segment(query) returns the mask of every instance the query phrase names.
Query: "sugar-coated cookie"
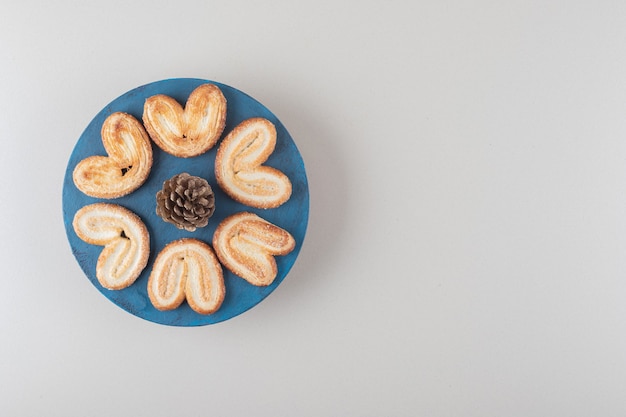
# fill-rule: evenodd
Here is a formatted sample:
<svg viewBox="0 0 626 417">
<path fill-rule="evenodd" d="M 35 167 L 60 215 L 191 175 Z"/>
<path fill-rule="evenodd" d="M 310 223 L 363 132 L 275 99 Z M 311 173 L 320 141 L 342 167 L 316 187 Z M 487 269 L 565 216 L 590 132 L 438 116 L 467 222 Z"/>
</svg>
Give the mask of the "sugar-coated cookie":
<svg viewBox="0 0 626 417">
<path fill-rule="evenodd" d="M 268 120 L 263 118 L 252 118 L 244 121 L 234 128 L 224 139 L 219 146 L 216 157 L 215 166 L 215 176 L 219 186 L 234 200 L 251 207 L 267 209 L 280 206 L 290 198 L 292 190 L 292 185 L 288 177 L 278 169 L 268 166 L 262 165 L 274 151 L 277 139 L 275 126 Z"/>
<path fill-rule="evenodd" d="M 153 266 L 148 282 L 148 295 L 155 308 L 163 311 L 177 309 L 185 299 L 192 309 L 201 314 L 211 314 L 219 309 L 225 297 L 225 288 L 221 266 L 213 251 L 209 245 L 197 239 L 185 238 L 170 243 L 158 254 Z"/>
<path fill-rule="evenodd" d="M 133 212 L 119 205 L 107 203 L 96 203 L 82 207 L 76 213 L 73 220 L 73 227 L 78 237 L 87 243 L 104 247 L 98 258 L 96 266 L 96 277 L 103 287 L 112 290 L 120 290 L 133 284 L 146 266 L 150 251 L 150 242 L 148 230 L 142 220 Z"/>
<path fill-rule="evenodd" d="M 222 92 L 216 85 L 207 83 L 199 86 L 189 95 L 184 108 L 172 97 L 162 94 L 154 95 L 146 100 L 144 106 L 143 121 L 146 129 L 153 141 L 164 151 L 178 157 L 188 158 L 202 154 L 214 146 L 219 139 L 225 127 L 227 102 Z"/>
<path fill-rule="evenodd" d="M 241 212 L 228 217 L 219 224 L 214 234 L 213 241 L 213 247 L 217 256 L 223 265 L 232 272 L 255 286 L 266 286 L 271 284 L 277 276 L 277 265 L 274 256 L 286 255 L 295 248 L 295 241 L 291 234 L 285 230 L 267 221 L 253 213 Z"/>
<path fill-rule="evenodd" d="M 152 147 L 149 137 L 142 124 L 130 114 L 117 111 L 106 118 L 101 129 L 101 135 L 103 144 L 108 156 L 97 155 L 88 157 L 79 162 L 73 172 L 73 180 L 78 189 L 91 197 L 111 199 L 126 195 L 136 190 L 145 182 L 150 172 L 153 161 Z"/>
</svg>

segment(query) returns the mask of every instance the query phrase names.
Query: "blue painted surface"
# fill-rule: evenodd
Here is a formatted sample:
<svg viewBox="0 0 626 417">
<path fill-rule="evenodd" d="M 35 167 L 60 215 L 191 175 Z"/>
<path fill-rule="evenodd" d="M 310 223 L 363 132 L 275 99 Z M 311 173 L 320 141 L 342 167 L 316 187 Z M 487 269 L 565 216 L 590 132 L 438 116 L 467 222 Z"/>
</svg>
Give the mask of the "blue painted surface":
<svg viewBox="0 0 626 417">
<path fill-rule="evenodd" d="M 296 260 L 304 239 L 308 222 L 309 194 L 304 164 L 296 145 L 283 125 L 265 106 L 239 90 L 220 83 L 206 80 L 185 78 L 159 81 L 136 88 L 114 100 L 96 115 L 80 137 L 69 160 L 64 180 L 63 195 L 63 214 L 67 236 L 74 255 L 87 277 L 98 290 L 111 301 L 131 314 L 156 323 L 177 326 L 200 326 L 224 321 L 245 312 L 266 298 L 284 279 Z M 219 86 L 227 100 L 227 117 L 223 137 L 242 121 L 251 117 L 263 117 L 273 122 L 277 130 L 277 142 L 275 150 L 266 163 L 284 172 L 292 180 L 293 194 L 289 201 L 277 208 L 265 210 L 252 208 L 235 202 L 220 190 L 215 180 L 214 163 L 217 148 L 221 142 L 204 154 L 193 158 L 177 158 L 162 151 L 153 143 L 154 160 L 152 170 L 145 184 L 134 192 L 121 198 L 107 200 L 89 197 L 78 190 L 72 181 L 72 172 L 79 161 L 91 155 L 106 155 L 102 142 L 100 132 L 102 124 L 111 113 L 118 111 L 127 112 L 141 121 L 145 99 L 156 94 L 167 94 L 183 105 L 193 89 L 207 81 Z M 147 282 L 154 260 L 161 249 L 171 241 L 185 237 L 193 237 L 211 244 L 214 231 L 219 222 L 227 216 L 240 211 L 250 211 L 290 232 L 296 240 L 296 248 L 288 255 L 276 258 L 278 266 L 278 275 L 272 285 L 265 287 L 255 287 L 224 268 L 226 295 L 222 307 L 215 314 L 203 315 L 194 312 L 185 302 L 176 310 L 165 312 L 158 311 L 151 304 L 147 294 Z M 96 279 L 95 266 L 102 247 L 88 244 L 78 238 L 72 227 L 72 220 L 77 210 L 86 205 L 103 201 L 121 205 L 140 215 L 149 230 L 151 251 L 148 266 L 133 285 L 123 290 L 113 291 L 103 288 Z M 191 232 L 180 230 L 159 218 L 155 212 L 157 191 L 161 189 L 164 181 L 181 172 L 185 172 L 204 178 L 211 184 L 216 196 L 216 209 L 207 227 Z"/>
</svg>

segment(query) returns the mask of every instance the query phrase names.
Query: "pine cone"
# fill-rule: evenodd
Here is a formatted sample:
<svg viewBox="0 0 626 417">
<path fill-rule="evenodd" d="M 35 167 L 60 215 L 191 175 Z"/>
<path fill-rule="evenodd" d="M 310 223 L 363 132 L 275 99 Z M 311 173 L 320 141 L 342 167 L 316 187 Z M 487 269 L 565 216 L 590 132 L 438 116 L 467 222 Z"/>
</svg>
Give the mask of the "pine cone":
<svg viewBox="0 0 626 417">
<path fill-rule="evenodd" d="M 209 220 L 215 209 L 215 198 L 211 187 L 205 179 L 198 177 L 189 175 L 188 173 L 181 173 L 165 181 L 163 185 L 163 189 L 157 192 L 156 197 L 157 202 L 156 213 L 165 221 L 173 224 L 180 229 L 184 229 L 188 231 L 194 231 L 199 227 L 203 227 L 207 225 Z"/>
</svg>

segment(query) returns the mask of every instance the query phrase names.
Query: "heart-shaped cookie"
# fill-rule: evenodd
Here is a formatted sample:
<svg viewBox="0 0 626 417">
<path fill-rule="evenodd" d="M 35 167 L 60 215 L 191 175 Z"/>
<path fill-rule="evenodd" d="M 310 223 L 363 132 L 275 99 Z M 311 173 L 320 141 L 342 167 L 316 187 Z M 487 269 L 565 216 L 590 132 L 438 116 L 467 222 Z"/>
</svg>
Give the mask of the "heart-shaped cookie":
<svg viewBox="0 0 626 417">
<path fill-rule="evenodd" d="M 101 285 L 105 288 L 113 290 L 123 289 L 133 284 L 147 264 L 150 250 L 149 234 L 143 221 L 133 212 L 121 206 L 108 203 L 96 203 L 82 207 L 76 213 L 73 220 L 73 227 L 78 237 L 87 243 L 104 247 L 98 258 L 96 266 L 96 276 Z"/>
<path fill-rule="evenodd" d="M 295 241 L 290 233 L 253 213 L 245 212 L 240 212 L 226 218 L 218 225 L 213 238 L 213 247 L 217 256 L 223 265 L 235 274 L 256 286 L 266 286 L 271 284 L 277 275 L 277 265 L 274 256 L 286 255 L 295 248 Z"/>
<path fill-rule="evenodd" d="M 215 173 L 218 184 L 230 197 L 241 203 L 252 207 L 265 209 L 279 207 L 291 197 L 292 185 L 288 177 L 278 169 L 263 165 L 274 150 L 277 138 L 275 126 L 268 120 L 264 118 L 251 118 L 242 122 L 231 131 L 224 139 L 218 149 L 215 162 Z"/>
<path fill-rule="evenodd" d="M 222 270 L 219 262 L 210 246 L 200 240 L 189 238 L 185 238 L 170 243 L 161 250 L 156 259 L 148 281 L 148 295 L 155 308 L 162 311 L 176 309 L 186 298 L 190 307 L 195 311 L 201 314 L 211 314 L 219 309 L 225 297 L 225 289 Z"/>
<path fill-rule="evenodd" d="M 144 183 L 150 172 L 153 160 L 152 146 L 148 135 L 140 122 L 131 115 L 123 112 L 116 112 L 106 118 L 101 129 L 101 135 L 103 144 L 108 156 L 91 156 L 80 161 L 76 166 L 73 172 L 73 180 L 78 189 L 91 197 L 111 199 L 126 195 L 134 191 Z"/>
<path fill-rule="evenodd" d="M 149 97 L 145 102 L 144 106 L 143 121 L 146 129 L 152 139 L 162 150 L 175 156 L 184 158 L 197 156 L 212 148 L 219 139 L 224 129 L 226 118 L 226 100 L 220 89 L 215 84 L 203 84 L 196 88 L 189 96 L 184 108 L 172 97 L 160 94 Z"/>
</svg>

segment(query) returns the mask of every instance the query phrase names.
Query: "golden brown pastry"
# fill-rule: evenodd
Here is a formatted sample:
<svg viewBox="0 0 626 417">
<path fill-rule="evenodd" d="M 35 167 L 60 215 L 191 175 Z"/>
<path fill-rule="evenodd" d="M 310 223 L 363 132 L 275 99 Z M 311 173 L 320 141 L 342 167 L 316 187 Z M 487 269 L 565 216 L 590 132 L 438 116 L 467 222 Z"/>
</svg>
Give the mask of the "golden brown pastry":
<svg viewBox="0 0 626 417">
<path fill-rule="evenodd" d="M 151 170 L 153 159 L 152 147 L 149 137 L 140 122 L 130 114 L 120 112 L 116 112 L 107 117 L 104 122 L 101 131 L 102 141 L 108 156 L 89 156 L 78 163 L 73 172 L 73 181 L 79 190 L 92 197 L 109 199 L 116 198 L 129 194 L 141 186 L 147 178 Z"/>
<path fill-rule="evenodd" d="M 146 100 L 144 106 L 143 121 L 146 129 L 152 139 L 162 150 L 175 156 L 184 158 L 198 156 L 213 147 L 220 137 L 224 129 L 226 117 L 226 100 L 222 92 L 215 84 L 203 84 L 196 88 L 189 96 L 184 108 L 174 99 L 166 95 L 161 94 L 150 97 Z"/>
<path fill-rule="evenodd" d="M 192 309 L 201 314 L 211 314 L 219 309 L 225 297 L 225 289 L 221 265 L 209 245 L 197 239 L 185 238 L 170 243 L 158 254 L 148 281 L 148 295 L 155 308 L 162 311 L 176 309 L 186 299 Z"/>
<path fill-rule="evenodd" d="M 116 290 L 125 288 L 133 284 L 147 264 L 150 250 L 149 233 L 143 221 L 133 212 L 121 206 L 108 203 L 96 203 L 80 208 L 73 218 L 73 227 L 79 238 L 90 244 L 104 246 L 98 258 L 96 266 L 96 276 L 101 285 L 107 289 Z"/>
<path fill-rule="evenodd" d="M 291 252 L 295 247 L 295 240 L 287 231 L 263 219 L 255 214 L 247 212 L 240 212 L 225 219 L 218 225 L 213 238 L 213 247 L 217 256 L 223 265 L 235 274 L 243 278 L 250 283 L 256 286 L 266 286 L 271 284 L 277 275 L 277 266 L 274 256 L 285 255 Z"/>
<path fill-rule="evenodd" d="M 221 188 L 232 198 L 241 203 L 252 207 L 265 209 L 278 207 L 290 198 L 292 190 L 292 186 L 288 177 L 281 171 L 272 167 L 262 165 L 274 151 L 276 140 L 276 128 L 269 120 L 262 118 L 252 118 L 242 122 L 229 133 L 219 146 L 216 157 L 215 166 L 216 179 Z"/>
</svg>

